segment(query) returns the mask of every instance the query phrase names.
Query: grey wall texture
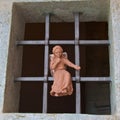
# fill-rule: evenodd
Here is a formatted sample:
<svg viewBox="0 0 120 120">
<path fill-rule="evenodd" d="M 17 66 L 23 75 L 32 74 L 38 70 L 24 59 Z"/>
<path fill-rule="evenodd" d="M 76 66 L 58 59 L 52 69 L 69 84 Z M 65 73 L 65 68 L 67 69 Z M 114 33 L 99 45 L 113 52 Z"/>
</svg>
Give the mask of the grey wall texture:
<svg viewBox="0 0 120 120">
<path fill-rule="evenodd" d="M 120 120 L 120 28 L 120 1 L 118 0 L 75 0 L 76 1 L 70 0 L 1 0 L 0 3 L 0 120 L 39 120 L 77 120 Z M 21 70 L 22 48 L 23 47 L 17 48 L 15 41 L 18 40 L 22 40 L 24 37 L 24 29 L 25 23 L 30 22 L 43 22 L 43 18 L 41 17 L 44 11 L 53 13 L 63 17 L 65 21 L 70 21 L 74 19 L 70 17 L 70 13 L 74 11 L 81 11 L 85 13 L 81 17 L 80 21 L 108 21 L 109 28 L 110 52 L 110 76 L 112 81 L 111 84 L 111 108 L 112 112 L 111 115 L 98 115 L 78 114 L 47 114 L 19 113 L 15 113 L 18 109 L 19 97 L 20 83 L 15 83 L 14 80 L 16 77 L 20 76 Z M 57 21 L 57 17 L 53 17 L 52 21 Z M 65 8 L 67 4 L 68 8 Z M 31 10 L 36 9 L 33 11 Z"/>
</svg>

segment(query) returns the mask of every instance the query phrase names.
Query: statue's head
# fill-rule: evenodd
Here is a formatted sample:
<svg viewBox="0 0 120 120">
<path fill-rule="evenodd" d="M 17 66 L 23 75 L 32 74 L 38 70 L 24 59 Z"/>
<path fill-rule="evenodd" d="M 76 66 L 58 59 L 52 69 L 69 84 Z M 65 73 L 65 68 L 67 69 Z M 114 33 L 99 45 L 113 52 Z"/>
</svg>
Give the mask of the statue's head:
<svg viewBox="0 0 120 120">
<path fill-rule="evenodd" d="M 60 50 L 62 54 L 63 50 L 61 46 L 57 45 L 55 46 L 54 46 L 52 50 L 53 53 L 53 55 L 58 48 L 59 52 Z"/>
</svg>

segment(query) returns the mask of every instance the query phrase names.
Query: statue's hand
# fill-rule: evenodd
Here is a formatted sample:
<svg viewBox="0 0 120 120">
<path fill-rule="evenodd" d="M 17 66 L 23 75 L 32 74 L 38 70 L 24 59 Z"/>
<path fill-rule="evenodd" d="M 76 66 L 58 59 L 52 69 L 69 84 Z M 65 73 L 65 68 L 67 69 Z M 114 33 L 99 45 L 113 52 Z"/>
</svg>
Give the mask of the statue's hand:
<svg viewBox="0 0 120 120">
<path fill-rule="evenodd" d="M 75 65 L 75 69 L 78 70 L 82 69 L 81 68 L 80 66 Z"/>
</svg>

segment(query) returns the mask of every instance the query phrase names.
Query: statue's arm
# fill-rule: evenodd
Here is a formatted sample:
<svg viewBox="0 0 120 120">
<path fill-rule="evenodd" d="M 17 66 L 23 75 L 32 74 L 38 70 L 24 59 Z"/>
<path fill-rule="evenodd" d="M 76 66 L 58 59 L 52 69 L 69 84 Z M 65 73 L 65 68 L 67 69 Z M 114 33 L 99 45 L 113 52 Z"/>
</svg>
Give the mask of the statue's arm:
<svg viewBox="0 0 120 120">
<path fill-rule="evenodd" d="M 76 65 L 67 59 L 64 59 L 64 63 L 68 66 L 73 68 L 77 70 L 80 70 L 80 66 Z"/>
</svg>

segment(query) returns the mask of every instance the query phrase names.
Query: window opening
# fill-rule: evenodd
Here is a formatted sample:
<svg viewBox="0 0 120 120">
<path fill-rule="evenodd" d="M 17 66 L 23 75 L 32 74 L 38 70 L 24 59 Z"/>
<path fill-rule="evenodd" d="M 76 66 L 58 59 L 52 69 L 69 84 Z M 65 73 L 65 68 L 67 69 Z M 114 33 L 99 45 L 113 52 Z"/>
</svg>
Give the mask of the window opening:
<svg viewBox="0 0 120 120">
<path fill-rule="evenodd" d="M 21 95 L 20 97 L 19 110 L 20 113 L 42 113 L 42 109 L 43 99 L 42 101 L 41 96 L 43 96 L 43 82 L 40 81 L 34 82 L 34 80 L 32 81 L 26 82 L 28 81 L 21 82 L 21 89 L 20 93 Z"/>
<path fill-rule="evenodd" d="M 44 58 L 43 62 L 45 63 L 43 68 L 45 69 L 41 70 L 42 75 L 39 76 L 41 77 L 35 77 L 31 75 L 25 77 L 20 77 L 16 78 L 16 81 L 43 81 L 42 89 L 43 88 L 42 110 L 38 110 L 41 111 L 43 112 L 41 113 L 51 113 L 49 106 L 50 107 L 49 101 L 53 101 L 55 100 L 50 98 L 50 97 L 48 94 L 50 85 L 52 80 L 53 80 L 52 77 L 49 77 L 49 69 L 48 65 L 49 53 L 49 49 L 51 49 L 51 46 L 58 44 L 65 46 L 68 45 L 74 46 L 74 55 L 75 53 L 74 60 L 75 64 L 80 65 L 81 61 L 81 49 L 84 53 L 85 49 L 86 48 L 81 46 L 85 45 L 83 46 L 88 45 L 109 45 L 109 41 L 107 40 L 96 40 L 93 38 L 92 38 L 93 40 L 86 39 L 85 41 L 83 38 L 83 40 L 78 37 L 80 36 L 79 33 L 80 33 L 79 26 L 79 17 L 80 19 L 79 13 L 76 13 L 74 14 L 75 18 L 75 33 L 74 31 L 75 39 L 73 40 L 55 40 L 53 37 L 53 41 L 49 39 L 52 38 L 49 33 L 50 33 L 50 14 L 46 14 L 45 23 L 45 40 L 43 40 L 43 37 L 40 41 L 38 37 L 37 40 L 29 40 L 23 41 L 17 41 L 17 45 L 20 46 L 30 45 L 34 45 L 39 46 L 37 45 L 44 46 L 42 49 L 44 52 L 41 58 Z M 98 82 L 110 82 L 110 78 L 108 75 L 108 73 L 105 77 L 104 75 L 98 76 L 89 76 L 89 74 L 86 76 L 83 75 L 84 73 L 83 71 L 82 75 L 77 71 L 75 71 L 75 73 L 73 77 L 72 76 L 74 83 L 74 87 L 75 91 L 73 95 L 75 99 L 72 100 L 76 102 L 75 103 L 76 105 L 74 106 L 73 111 L 69 111 L 67 112 L 74 113 L 72 112 L 79 113 L 87 113 L 86 110 L 86 106 L 85 106 L 82 104 L 85 99 L 86 101 L 86 98 L 81 97 L 81 91 L 86 94 L 85 92 L 87 87 L 85 86 L 89 85 L 88 82 L 93 82 L 91 81 Z M 55 108 L 53 108 L 53 112 L 55 112 Z M 83 108 L 81 111 L 81 106 L 83 106 Z M 54 99 L 59 99 L 60 98 L 56 98 Z M 88 46 L 88 50 L 89 52 L 89 48 Z M 64 108 L 60 108 L 61 110 Z M 42 72 L 43 70 L 44 72 L 44 73 Z M 44 34 L 43 32 L 42 35 Z M 98 107 L 97 104 L 96 106 Z M 62 101 L 62 98 L 61 99 Z M 62 114 L 62 111 L 61 112 Z"/>
</svg>

